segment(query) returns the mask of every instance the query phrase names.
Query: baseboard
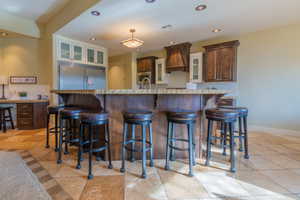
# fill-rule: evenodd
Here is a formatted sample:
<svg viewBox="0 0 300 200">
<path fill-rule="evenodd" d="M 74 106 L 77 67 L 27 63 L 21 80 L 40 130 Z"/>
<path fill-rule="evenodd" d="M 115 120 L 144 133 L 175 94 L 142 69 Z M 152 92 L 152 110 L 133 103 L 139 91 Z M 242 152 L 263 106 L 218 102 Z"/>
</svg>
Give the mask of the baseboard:
<svg viewBox="0 0 300 200">
<path fill-rule="evenodd" d="M 284 129 L 280 129 L 267 127 L 252 125 L 250 125 L 248 129 L 250 130 L 248 131 L 259 132 L 264 132 L 277 135 L 287 135 L 296 136 L 300 137 L 300 131 Z"/>
</svg>

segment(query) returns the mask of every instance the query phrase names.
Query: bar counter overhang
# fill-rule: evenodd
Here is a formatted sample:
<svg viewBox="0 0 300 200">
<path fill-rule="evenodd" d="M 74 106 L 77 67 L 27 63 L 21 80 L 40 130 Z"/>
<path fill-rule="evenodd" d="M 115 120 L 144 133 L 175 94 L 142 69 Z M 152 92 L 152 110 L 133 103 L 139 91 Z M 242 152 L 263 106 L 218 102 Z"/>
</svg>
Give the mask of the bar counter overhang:
<svg viewBox="0 0 300 200">
<path fill-rule="evenodd" d="M 153 112 L 153 134 L 154 156 L 155 159 L 165 159 L 167 131 L 167 127 L 166 112 L 173 110 L 191 110 L 197 112 L 198 116 L 195 127 L 196 156 L 201 157 L 201 151 L 206 132 L 205 134 L 204 114 L 203 110 L 207 107 L 208 101 L 212 107 L 218 100 L 221 97 L 230 92 L 229 91 L 223 90 L 207 89 L 203 90 L 171 89 L 151 89 L 143 90 L 125 89 L 123 90 L 52 90 L 51 92 L 59 96 L 59 102 L 65 105 L 72 105 L 93 112 L 98 112 L 105 111 L 109 113 L 109 126 L 111 138 L 112 150 L 112 156 L 113 160 L 120 160 L 121 144 L 122 139 L 123 123 L 122 112 L 128 110 L 149 110 Z M 185 126 L 177 125 L 174 128 L 176 138 L 187 138 L 187 131 Z M 176 151 L 176 157 L 181 158 L 187 158 L 188 154 L 187 152 Z M 177 146 L 181 148 L 186 148 L 185 144 L 178 143 Z M 136 132 L 137 138 L 140 134 L 140 130 L 138 126 Z M 139 153 L 136 153 L 136 158 L 140 157 Z M 99 129 L 99 133 L 104 130 Z M 137 144 L 137 148 L 139 148 L 139 144 Z"/>
</svg>

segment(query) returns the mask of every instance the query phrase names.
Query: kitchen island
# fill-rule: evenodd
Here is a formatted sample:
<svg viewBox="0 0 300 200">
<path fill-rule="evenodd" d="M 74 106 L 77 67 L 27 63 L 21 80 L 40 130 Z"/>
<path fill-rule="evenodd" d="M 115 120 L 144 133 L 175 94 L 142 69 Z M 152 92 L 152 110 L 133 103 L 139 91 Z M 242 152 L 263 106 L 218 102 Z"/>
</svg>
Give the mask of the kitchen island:
<svg viewBox="0 0 300 200">
<path fill-rule="evenodd" d="M 120 157 L 123 125 L 122 112 L 130 109 L 137 110 L 148 110 L 152 111 L 154 115 L 153 120 L 153 132 L 154 154 L 154 159 L 164 159 L 165 155 L 167 128 L 166 111 L 179 110 L 192 110 L 198 113 L 198 118 L 195 127 L 196 151 L 197 157 L 201 156 L 202 142 L 205 135 L 204 132 L 204 122 L 203 111 L 207 106 L 208 102 L 210 102 L 210 106 L 213 106 L 219 98 L 229 92 L 224 90 L 215 90 L 211 89 L 207 90 L 168 89 L 159 89 L 133 90 L 53 90 L 50 92 L 57 94 L 59 97 L 59 101 L 65 105 L 74 105 L 92 112 L 98 112 L 105 111 L 109 113 L 111 141 L 112 141 L 112 158 L 119 161 Z M 181 125 L 176 125 L 174 130 L 176 137 L 182 137 L 187 138 L 186 127 L 181 127 Z M 187 157 L 187 152 L 176 152 L 176 156 L 182 158 Z M 178 147 L 183 147 L 184 144 L 177 143 Z M 136 134 L 138 134 L 140 130 L 136 129 Z"/>
</svg>

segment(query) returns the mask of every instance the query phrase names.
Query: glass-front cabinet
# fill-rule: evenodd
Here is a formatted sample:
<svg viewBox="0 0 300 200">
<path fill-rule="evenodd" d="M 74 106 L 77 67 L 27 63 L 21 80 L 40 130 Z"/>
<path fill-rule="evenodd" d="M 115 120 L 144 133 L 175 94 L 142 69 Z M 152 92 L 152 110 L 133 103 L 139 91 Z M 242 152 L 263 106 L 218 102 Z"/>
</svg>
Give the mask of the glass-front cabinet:
<svg viewBox="0 0 300 200">
<path fill-rule="evenodd" d="M 106 49 L 99 46 L 82 42 L 70 39 L 61 36 L 57 36 L 56 43 L 57 59 L 63 61 L 73 62 L 83 64 L 98 66 L 105 67 L 107 66 L 107 51 Z"/>
<path fill-rule="evenodd" d="M 197 53 L 190 54 L 190 82 L 198 82 L 198 83 L 202 82 L 202 75 L 203 57 L 203 53 L 201 52 Z"/>
<path fill-rule="evenodd" d="M 84 57 L 83 53 L 84 51 L 82 46 L 78 45 L 73 45 L 73 60 L 76 61 L 80 62 L 84 62 Z"/>
<path fill-rule="evenodd" d="M 90 64 L 94 64 L 95 62 L 95 50 L 91 48 L 87 48 L 87 63 Z"/>
<path fill-rule="evenodd" d="M 155 68 L 155 72 L 156 76 L 155 79 L 156 84 L 165 84 L 167 83 L 166 76 L 166 70 L 165 59 L 163 58 L 159 58 L 161 59 L 156 59 Z"/>
<path fill-rule="evenodd" d="M 70 43 L 68 43 L 64 41 L 60 41 L 59 44 L 59 56 L 61 60 L 67 60 L 71 59 L 71 47 Z"/>
</svg>

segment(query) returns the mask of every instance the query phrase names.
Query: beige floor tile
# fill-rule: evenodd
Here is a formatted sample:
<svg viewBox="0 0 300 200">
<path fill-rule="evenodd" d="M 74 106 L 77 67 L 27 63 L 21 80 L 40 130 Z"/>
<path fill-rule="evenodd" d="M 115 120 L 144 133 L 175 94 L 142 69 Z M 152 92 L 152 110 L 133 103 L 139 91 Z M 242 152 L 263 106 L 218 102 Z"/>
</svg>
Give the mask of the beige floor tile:
<svg viewBox="0 0 300 200">
<path fill-rule="evenodd" d="M 60 178 L 56 178 L 57 181 L 66 192 L 75 200 L 79 200 L 85 186 L 87 182 L 87 181 L 86 177 L 82 177 L 78 176 L 79 177 L 72 177 Z"/>
<path fill-rule="evenodd" d="M 88 180 L 83 192 L 80 198 L 82 200 L 123 200 L 124 198 L 124 176 L 97 176 L 92 179 L 93 180 Z"/>
<path fill-rule="evenodd" d="M 195 198 L 200 198 L 209 197 L 208 193 L 201 183 L 198 181 L 196 177 L 189 177 L 186 175 L 181 174 L 183 173 L 177 173 L 173 171 L 166 171 L 162 169 L 158 169 L 158 173 L 165 188 L 167 195 L 169 199 L 174 199 Z"/>
<path fill-rule="evenodd" d="M 138 200 L 142 199 L 153 200 L 167 200 L 167 196 L 164 185 L 162 183 L 157 173 L 152 173 L 148 175 L 147 179 L 143 179 L 137 176 L 130 173 L 126 173 L 125 177 L 126 197 L 127 200 Z"/>
<path fill-rule="evenodd" d="M 295 169 L 300 168 L 300 161 L 294 160 L 296 159 L 291 159 L 289 155 L 287 154 L 277 154 L 279 155 L 266 156 L 266 159 L 271 161 L 279 166 L 283 169 Z"/>
<path fill-rule="evenodd" d="M 248 191 L 251 196 L 260 195 L 275 195 L 285 193 L 289 193 L 289 191 L 284 188 L 270 179 L 270 178 L 264 175 L 258 171 L 251 171 L 253 172 L 245 171 L 239 171 L 234 175 L 233 175 L 235 179 L 237 179 L 242 186 L 246 191 Z"/>
<path fill-rule="evenodd" d="M 249 160 L 245 159 L 240 159 L 240 163 L 241 162 L 247 166 L 251 167 L 252 168 L 257 170 L 270 169 L 281 169 L 283 168 L 279 165 L 275 163 L 270 160 L 266 159 L 266 157 L 264 156 L 256 155 L 252 155 Z"/>
<path fill-rule="evenodd" d="M 264 170 L 260 172 L 262 173 L 270 178 L 275 182 L 288 190 L 289 192 L 294 193 L 299 193 L 300 191 L 300 174 L 296 172 L 298 171 L 288 170 Z"/>
</svg>

